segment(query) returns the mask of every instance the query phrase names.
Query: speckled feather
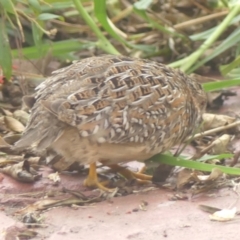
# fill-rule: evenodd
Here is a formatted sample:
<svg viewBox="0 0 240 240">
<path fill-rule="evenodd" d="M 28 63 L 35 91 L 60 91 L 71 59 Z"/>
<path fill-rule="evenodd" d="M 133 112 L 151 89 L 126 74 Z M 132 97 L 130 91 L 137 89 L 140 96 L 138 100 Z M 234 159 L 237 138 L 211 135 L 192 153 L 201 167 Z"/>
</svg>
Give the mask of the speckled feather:
<svg viewBox="0 0 240 240">
<path fill-rule="evenodd" d="M 29 122 L 21 140 L 16 143 L 16 147 L 23 147 L 34 145 L 37 149 L 52 148 L 67 159 L 72 158 L 68 162 L 77 161 L 87 163 L 103 159 L 117 162 L 133 160 L 143 160 L 157 153 L 162 152 L 183 141 L 191 134 L 201 121 L 201 117 L 206 105 L 206 96 L 200 84 L 193 78 L 186 75 L 180 71 L 172 69 L 162 64 L 146 60 L 135 59 L 128 57 L 108 56 L 93 57 L 78 61 L 67 67 L 56 71 L 41 84 L 37 87 L 37 91 Z"/>
</svg>

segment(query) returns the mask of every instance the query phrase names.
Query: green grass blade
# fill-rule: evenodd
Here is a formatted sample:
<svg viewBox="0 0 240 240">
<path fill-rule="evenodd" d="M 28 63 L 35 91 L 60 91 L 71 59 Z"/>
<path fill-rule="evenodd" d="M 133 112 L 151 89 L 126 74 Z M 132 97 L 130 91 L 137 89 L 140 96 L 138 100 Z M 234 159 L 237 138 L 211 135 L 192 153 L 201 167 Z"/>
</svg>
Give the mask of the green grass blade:
<svg viewBox="0 0 240 240">
<path fill-rule="evenodd" d="M 201 66 L 205 63 L 209 61 L 219 55 L 233 46 L 239 43 L 240 41 L 239 34 L 240 36 L 240 28 L 238 28 L 226 39 L 217 47 L 214 50 L 211 54 L 199 62 L 190 69 L 190 72 L 192 72 Z"/>
<path fill-rule="evenodd" d="M 94 9 L 95 15 L 96 17 L 103 27 L 109 34 L 120 42 L 124 44 L 127 44 L 127 40 L 126 42 L 120 35 L 116 33 L 110 25 L 108 21 L 106 10 L 106 1 L 104 0 L 94 0 Z"/>
<path fill-rule="evenodd" d="M 59 20 L 64 21 L 64 17 L 63 17 L 59 15 L 48 13 L 40 13 L 42 14 L 38 15 L 37 19 L 43 21 L 54 19 L 61 19 Z"/>
<path fill-rule="evenodd" d="M 5 0 L 0 0 L 0 6 L 2 6 L 5 11 L 12 14 L 16 16 L 16 12 L 14 8 L 14 5 L 11 0 L 5 1 L 7 0 L 3 1 Z"/>
<path fill-rule="evenodd" d="M 42 39 L 43 33 L 36 24 L 37 23 L 33 22 L 31 23 L 32 29 L 32 35 L 34 42 L 35 46 L 36 46 L 38 51 L 41 51 Z M 39 25 L 43 25 L 43 22 L 39 21 L 38 22 Z"/>
<path fill-rule="evenodd" d="M 213 155 L 207 155 L 207 154 L 203 156 L 196 161 L 200 162 L 204 162 L 209 160 L 218 159 L 230 158 L 233 157 L 233 154 L 227 153 L 223 153 L 225 154 Z"/>
<path fill-rule="evenodd" d="M 211 46 L 219 37 L 226 29 L 235 16 L 239 14 L 240 10 L 240 4 L 236 4 L 222 22 L 218 25 L 217 30 L 213 32 L 209 38 L 205 40 L 198 50 L 194 52 L 189 56 L 185 58 L 171 64 L 168 66 L 175 67 L 180 67 L 180 69 L 188 73 L 192 73 L 191 72 L 196 69 L 199 64 L 195 65 L 200 56 L 208 49 L 211 47 Z"/>
<path fill-rule="evenodd" d="M 155 21 L 148 16 L 145 10 L 140 10 L 136 8 L 134 8 L 134 12 L 144 19 L 147 22 L 154 28 L 159 30 L 164 33 L 166 33 L 177 36 L 182 38 L 186 38 L 185 36 L 179 33 L 174 30 L 167 27 L 165 27 Z"/>
<path fill-rule="evenodd" d="M 238 79 L 240 75 L 240 68 L 236 68 L 234 69 L 230 72 L 228 74 L 229 77 L 233 79 Z"/>
<path fill-rule="evenodd" d="M 40 56 L 39 52 L 38 52 L 36 47 L 27 47 L 20 50 L 12 50 L 13 57 L 19 57 L 19 55 L 23 56 L 26 58 L 32 59 L 36 59 L 43 55 L 48 53 L 49 51 L 55 57 L 63 55 L 65 53 L 73 52 L 82 50 L 83 49 L 91 48 L 96 46 L 96 43 L 87 41 L 89 42 L 82 41 L 75 39 L 71 39 L 73 40 L 67 40 L 56 42 L 48 42 L 41 45 L 41 49 L 42 51 Z"/>
<path fill-rule="evenodd" d="M 82 5 L 81 0 L 72 0 L 75 5 L 75 6 L 78 11 L 80 16 L 83 18 L 90 28 L 91 28 L 98 38 L 98 41 L 97 46 L 99 47 L 106 52 L 112 54 L 116 55 L 120 55 L 120 54 L 115 48 L 108 40 L 103 34 L 90 16 L 86 10 Z"/>
<path fill-rule="evenodd" d="M 156 52 L 156 47 L 147 45 L 139 44 L 133 44 L 127 41 L 116 32 L 114 30 L 109 23 L 106 11 L 106 1 L 104 0 L 94 0 L 94 7 L 95 15 L 105 30 L 113 37 L 121 43 L 130 48 L 131 48 L 143 51 L 144 52 L 152 53 Z"/>
<path fill-rule="evenodd" d="M 228 80 L 225 80 L 217 82 L 215 82 L 203 83 L 203 87 L 206 92 L 221 90 L 225 88 L 227 88 L 235 86 L 239 86 L 240 84 L 240 79 L 232 79 Z"/>
<path fill-rule="evenodd" d="M 179 166 L 197 170 L 211 172 L 213 168 L 217 168 L 221 170 L 223 172 L 227 174 L 234 175 L 240 175 L 240 168 L 236 168 L 223 166 L 211 164 L 204 163 L 190 160 L 185 160 L 171 156 L 162 154 L 160 154 L 156 155 L 148 160 L 150 161 L 162 163 L 174 166 Z"/>
<path fill-rule="evenodd" d="M 210 37 L 213 32 L 217 29 L 217 27 L 213 27 L 213 28 L 207 30 L 200 33 L 199 33 L 189 36 L 189 38 L 193 41 L 205 40 Z M 240 15 L 239 15 L 234 18 L 233 19 L 230 23 L 229 26 L 233 25 L 234 24 L 238 24 L 240 20 Z"/>
<path fill-rule="evenodd" d="M 221 70 L 222 75 L 226 76 L 227 74 L 237 67 L 240 66 L 240 57 L 239 55 L 236 59 L 229 64 L 225 65 L 221 65 L 220 68 L 220 72 Z"/>
<path fill-rule="evenodd" d="M 3 74 L 7 79 L 9 79 L 11 78 L 12 70 L 12 60 L 11 51 L 7 34 L 5 26 L 5 24 L 1 18 L 0 20 L 0 67 L 2 68 Z"/>
</svg>

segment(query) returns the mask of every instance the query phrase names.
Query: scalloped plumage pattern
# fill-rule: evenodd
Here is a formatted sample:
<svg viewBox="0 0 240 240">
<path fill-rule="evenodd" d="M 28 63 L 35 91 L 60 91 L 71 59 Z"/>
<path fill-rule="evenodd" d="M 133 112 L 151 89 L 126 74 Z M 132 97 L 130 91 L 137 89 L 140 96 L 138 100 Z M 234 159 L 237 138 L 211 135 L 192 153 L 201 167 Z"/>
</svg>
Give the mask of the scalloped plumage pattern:
<svg viewBox="0 0 240 240">
<path fill-rule="evenodd" d="M 67 67 L 57 70 L 41 84 L 37 88 L 30 119 L 22 138 L 16 143 L 16 147 L 22 147 L 33 146 L 38 149 L 52 148 L 64 157 L 67 165 L 75 161 L 86 163 L 90 163 L 95 161 L 108 160 L 112 163 L 134 160 L 144 160 L 156 154 L 164 151 L 183 141 L 190 135 L 199 124 L 206 105 L 206 96 L 200 84 L 192 77 L 186 75 L 180 71 L 172 69 L 162 64 L 146 60 L 135 59 L 128 57 L 107 55 L 99 57 L 93 57 L 78 61 Z"/>
</svg>

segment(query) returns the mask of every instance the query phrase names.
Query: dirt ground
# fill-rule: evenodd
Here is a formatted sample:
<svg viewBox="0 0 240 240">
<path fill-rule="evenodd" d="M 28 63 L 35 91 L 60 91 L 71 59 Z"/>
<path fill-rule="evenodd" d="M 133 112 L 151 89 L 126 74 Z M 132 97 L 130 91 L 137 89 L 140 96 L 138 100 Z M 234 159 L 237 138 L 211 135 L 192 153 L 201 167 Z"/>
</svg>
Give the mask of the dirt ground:
<svg viewBox="0 0 240 240">
<path fill-rule="evenodd" d="M 28 228 L 28 230 L 37 232 L 35 239 L 60 240 L 80 239 L 97 240 L 109 239 L 120 240 L 128 239 L 145 240 L 165 239 L 172 240 L 178 239 L 213 240 L 239 240 L 239 219 L 238 214 L 233 220 L 226 222 L 211 221 L 208 213 L 201 210 L 198 205 L 206 205 L 218 208 L 225 208 L 229 209 L 235 207 L 240 210 L 240 204 L 238 195 L 230 188 L 208 194 L 206 193 L 189 199 L 173 201 L 171 199 L 174 194 L 172 191 L 160 188 L 154 188 L 149 191 L 143 191 L 125 196 L 118 197 L 84 206 L 77 206 L 73 204 L 69 206 L 61 206 L 39 211 L 40 223 L 37 228 Z M 47 177 L 51 170 L 47 167 L 42 169 L 43 178 L 33 184 L 20 183 L 5 175 L 0 174 L 0 239 L 9 240 L 15 240 L 21 231 L 24 232 L 26 229 L 17 211 L 37 201 L 42 201 L 47 200 L 51 192 L 58 191 L 64 187 L 68 189 L 82 191 L 87 194 L 98 194 L 98 192 L 90 191 L 85 189 L 82 184 L 85 176 L 81 175 L 74 175 L 60 174 L 61 181 L 58 185 L 54 185 Z M 220 112 L 225 113 L 230 111 L 239 114 L 239 103 L 240 91 L 238 90 L 238 95 L 226 101 Z M 29 198 L 22 193 L 36 194 L 36 198 Z M 240 146 L 239 141 L 235 142 L 236 150 Z M 44 194 L 38 196 L 39 192 Z"/>
<path fill-rule="evenodd" d="M 203 212 L 199 207 L 200 204 L 221 208 L 232 208 L 234 205 L 238 210 L 240 207 L 240 203 L 236 194 L 230 189 L 226 189 L 213 193 L 195 197 L 188 200 L 181 200 L 175 201 L 171 200 L 174 193 L 170 190 L 156 188 L 146 192 L 141 192 L 104 201 L 84 206 L 61 206 L 41 211 L 42 226 L 35 228 L 28 228 L 39 233 L 34 239 L 62 240 L 79 239 L 86 239 L 91 240 L 100 239 L 113 239 L 117 240 L 130 239 L 144 240 L 165 239 L 173 240 L 178 239 L 212 240 L 218 239 L 229 240 L 239 239 L 238 233 L 239 219 L 237 216 L 234 220 L 227 222 L 217 222 L 209 220 L 209 213 Z M 0 216 L 1 236 L 6 240 L 17 239 L 16 234 L 20 231 L 26 229 L 15 212 L 19 209 L 26 205 L 33 203 L 25 197 L 14 193 L 30 193 L 47 192 L 59 189 L 63 187 L 74 190 L 83 190 L 84 193 L 91 192 L 83 189 L 82 184 L 84 176 L 71 176 L 61 175 L 62 182 L 57 186 L 52 186 L 44 175 L 43 180 L 32 184 L 19 183 L 7 176 L 1 176 L 1 187 L 3 194 L 1 194 L 1 207 Z M 45 197 L 34 199 L 34 201 L 47 199 Z"/>
</svg>

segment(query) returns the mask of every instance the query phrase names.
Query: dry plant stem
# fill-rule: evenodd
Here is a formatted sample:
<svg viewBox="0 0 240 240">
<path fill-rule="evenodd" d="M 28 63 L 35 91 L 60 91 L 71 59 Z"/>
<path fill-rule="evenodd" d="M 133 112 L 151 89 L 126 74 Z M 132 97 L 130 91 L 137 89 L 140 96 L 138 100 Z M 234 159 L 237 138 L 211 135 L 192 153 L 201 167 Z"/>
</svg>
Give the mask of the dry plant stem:
<svg viewBox="0 0 240 240">
<path fill-rule="evenodd" d="M 220 12 L 205 16 L 197 18 L 192 20 L 186 21 L 185 22 L 174 25 L 173 27 L 178 30 L 179 29 L 185 28 L 190 26 L 202 23 L 210 20 L 224 16 L 228 14 L 229 13 L 228 9 L 227 11 Z"/>
<path fill-rule="evenodd" d="M 127 38 L 127 34 L 126 34 L 114 25 L 112 21 L 108 18 L 107 19 L 107 20 L 112 29 L 120 36 L 125 39 Z"/>
<path fill-rule="evenodd" d="M 57 24 L 61 26 L 69 28 L 73 28 L 79 31 L 80 28 L 81 30 L 82 31 L 88 31 L 90 32 L 91 30 L 88 26 L 79 24 L 75 24 L 61 21 L 56 19 L 52 19 L 51 22 L 55 24 Z"/>
<path fill-rule="evenodd" d="M 127 7 L 116 16 L 115 16 L 112 18 L 111 19 L 112 22 L 115 23 L 119 22 L 121 20 L 131 14 L 133 10 L 133 6 L 129 6 Z"/>
<path fill-rule="evenodd" d="M 205 148 L 200 152 L 201 156 L 202 156 L 208 152 L 214 145 L 215 144 L 211 144 Z"/>
<path fill-rule="evenodd" d="M 25 37 L 22 26 L 21 22 L 18 16 L 18 14 L 15 7 L 13 5 L 12 8 L 13 9 L 16 20 L 20 33 L 22 39 L 20 40 L 23 42 L 25 42 Z M 9 1 L 9 4 L 12 5 L 13 4 L 12 1 Z"/>
<path fill-rule="evenodd" d="M 191 140 L 195 139 L 205 136 L 215 133 L 229 129 L 237 126 L 240 125 L 240 121 L 238 121 L 233 123 L 232 123 L 228 125 L 216 128 L 200 133 L 196 134 L 192 137 L 187 138 L 186 142 L 187 141 L 191 139 L 193 139 Z"/>
<path fill-rule="evenodd" d="M 209 13 L 211 13 L 211 10 L 207 8 L 201 4 L 199 3 L 195 0 L 189 0 L 193 3 L 192 4 L 196 6 L 204 11 L 205 11 Z"/>
<path fill-rule="evenodd" d="M 126 8 L 128 8 L 132 7 L 132 3 L 131 5 L 130 2 L 126 0 L 121 0 L 121 4 Z M 142 19 L 139 15 L 133 14 L 132 17 L 137 20 L 137 21 L 142 22 Z"/>
<path fill-rule="evenodd" d="M 34 18 L 30 17 L 22 11 L 21 10 L 17 10 L 17 12 L 18 14 L 23 16 L 24 17 L 30 22 L 34 22 L 34 25 L 35 23 L 37 27 L 44 33 L 49 36 L 53 35 L 51 33 L 51 31 L 47 31 L 39 25 L 39 24 Z"/>
</svg>

